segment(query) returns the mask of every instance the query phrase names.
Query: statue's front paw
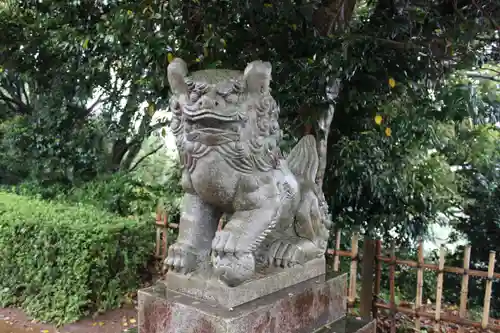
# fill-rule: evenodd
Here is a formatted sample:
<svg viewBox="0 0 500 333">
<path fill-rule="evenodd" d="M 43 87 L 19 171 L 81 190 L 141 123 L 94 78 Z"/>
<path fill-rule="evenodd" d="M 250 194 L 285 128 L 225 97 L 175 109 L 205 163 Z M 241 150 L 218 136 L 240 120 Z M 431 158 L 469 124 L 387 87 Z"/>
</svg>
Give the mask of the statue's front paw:
<svg viewBox="0 0 500 333">
<path fill-rule="evenodd" d="M 169 270 L 183 274 L 187 274 L 197 269 L 198 257 L 196 251 L 190 246 L 186 244 L 180 243 L 175 243 L 169 247 L 168 255 L 164 263 L 164 268 Z"/>
<path fill-rule="evenodd" d="M 278 240 L 271 245 L 268 256 L 269 264 L 272 266 L 285 268 L 303 264 L 307 261 L 321 256 L 323 253 L 315 244 L 307 240 L 294 241 L 284 240 Z"/>
<path fill-rule="evenodd" d="M 255 259 L 252 253 L 245 253 L 237 256 L 234 254 L 228 254 L 214 257 L 213 261 L 214 273 L 223 283 L 231 287 L 236 286 L 250 279 L 254 275 L 255 269 Z"/>
<path fill-rule="evenodd" d="M 242 244 L 239 244 L 239 238 L 232 232 L 222 230 L 217 232 L 212 242 L 212 249 L 215 256 L 223 256 L 226 254 L 232 254 L 236 253 Z"/>
</svg>

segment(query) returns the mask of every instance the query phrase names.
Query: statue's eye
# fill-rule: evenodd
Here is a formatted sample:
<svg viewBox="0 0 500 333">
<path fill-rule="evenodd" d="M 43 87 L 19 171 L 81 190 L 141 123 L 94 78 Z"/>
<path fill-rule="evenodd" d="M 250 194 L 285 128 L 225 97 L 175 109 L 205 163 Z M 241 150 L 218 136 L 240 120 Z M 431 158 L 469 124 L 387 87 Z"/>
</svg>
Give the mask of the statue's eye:
<svg viewBox="0 0 500 333">
<path fill-rule="evenodd" d="M 191 93 L 189 97 L 190 101 L 193 103 L 197 101 L 200 97 L 200 95 L 196 93 Z"/>
</svg>

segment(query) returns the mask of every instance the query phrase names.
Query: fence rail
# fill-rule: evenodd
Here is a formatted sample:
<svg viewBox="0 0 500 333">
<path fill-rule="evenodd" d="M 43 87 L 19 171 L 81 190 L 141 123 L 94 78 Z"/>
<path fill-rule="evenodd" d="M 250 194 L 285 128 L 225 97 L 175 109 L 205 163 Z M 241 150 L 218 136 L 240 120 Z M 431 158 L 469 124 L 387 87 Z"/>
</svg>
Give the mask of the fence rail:
<svg viewBox="0 0 500 333">
<path fill-rule="evenodd" d="M 439 332 L 442 322 L 452 323 L 459 325 L 459 333 L 463 332 L 465 326 L 491 330 L 495 332 L 500 332 L 500 325 L 493 323 L 489 316 L 491 304 L 492 286 L 495 279 L 500 279 L 500 272 L 494 272 L 496 256 L 494 251 L 490 252 L 487 271 L 476 270 L 470 269 L 471 247 L 466 245 L 463 261 L 463 267 L 457 267 L 445 266 L 445 249 L 442 245 L 439 252 L 439 260 L 437 265 L 424 262 L 424 255 L 423 242 L 419 241 L 417 252 L 417 261 L 405 260 L 397 258 L 393 243 L 390 249 L 390 256 L 382 256 L 382 242 L 378 240 L 365 239 L 361 255 L 358 247 L 360 238 L 359 233 L 354 233 L 351 238 L 351 251 L 341 250 L 341 230 L 337 230 L 335 234 L 335 249 L 327 249 L 327 254 L 333 256 L 333 271 L 339 271 L 341 258 L 350 258 L 348 294 L 348 305 L 353 307 L 357 298 L 357 280 L 358 270 L 361 263 L 361 292 L 359 306 L 361 316 L 366 318 L 370 317 L 379 318 L 379 309 L 388 310 L 390 314 L 390 333 L 396 333 L 396 315 L 400 313 L 413 316 L 416 330 L 420 331 L 422 323 L 422 318 L 433 319 L 435 331 Z M 417 279 L 415 305 L 411 308 L 399 306 L 396 301 L 396 269 L 399 265 L 416 269 Z M 448 315 L 442 312 L 443 282 L 445 273 L 450 273 L 462 275 L 460 300 L 458 317 Z M 467 319 L 468 285 L 470 277 L 486 278 L 482 318 L 480 322 Z M 178 223 L 168 223 L 168 214 L 158 212 L 156 219 L 156 256 L 161 259 L 166 259 L 168 248 L 168 228 L 177 229 Z M 423 305 L 423 293 L 424 273 L 425 269 L 437 272 L 435 309 L 431 312 L 426 310 Z M 389 265 L 389 303 L 381 302 L 380 296 L 383 264 Z M 221 229 L 223 221 L 221 220 L 218 228 Z"/>
</svg>

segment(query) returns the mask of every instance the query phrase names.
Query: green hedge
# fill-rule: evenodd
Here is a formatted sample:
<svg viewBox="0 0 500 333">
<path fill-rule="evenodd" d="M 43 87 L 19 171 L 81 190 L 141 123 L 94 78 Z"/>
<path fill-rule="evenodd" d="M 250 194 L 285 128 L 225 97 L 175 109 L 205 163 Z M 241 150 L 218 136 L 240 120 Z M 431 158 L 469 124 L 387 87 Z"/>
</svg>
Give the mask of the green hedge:
<svg viewBox="0 0 500 333">
<path fill-rule="evenodd" d="M 19 306 L 30 315 L 40 320 L 60 324 L 72 322 L 94 312 L 119 307 L 126 294 L 137 289 L 142 281 L 148 277 L 147 270 L 154 248 L 154 228 L 151 221 L 140 221 L 122 218 L 100 210 L 92 206 L 52 203 L 7 193 L 0 192 L 0 306 Z"/>
</svg>

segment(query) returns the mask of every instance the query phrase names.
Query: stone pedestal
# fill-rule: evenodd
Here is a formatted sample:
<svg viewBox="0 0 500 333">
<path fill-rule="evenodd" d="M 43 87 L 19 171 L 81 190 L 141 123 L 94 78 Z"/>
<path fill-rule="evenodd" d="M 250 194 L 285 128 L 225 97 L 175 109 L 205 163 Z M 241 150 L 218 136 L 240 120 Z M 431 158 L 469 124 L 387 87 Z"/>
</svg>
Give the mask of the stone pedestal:
<svg viewBox="0 0 500 333">
<path fill-rule="evenodd" d="M 377 329 L 375 320 L 364 320 L 350 316 L 348 316 L 329 324 L 325 325 L 320 329 L 313 333 L 376 333 Z"/>
<path fill-rule="evenodd" d="M 139 333 L 311 333 L 327 324 L 342 320 L 346 313 L 346 293 L 347 281 L 346 274 L 335 275 L 324 275 L 308 280 L 229 309 L 220 305 L 169 289 L 167 284 L 162 284 L 139 291 Z"/>
<path fill-rule="evenodd" d="M 314 278 L 321 280 L 325 280 L 324 276 L 326 272 L 326 262 L 324 257 L 308 261 L 303 265 L 287 269 L 273 268 L 259 274 L 255 278 L 235 287 L 229 287 L 215 279 L 205 279 L 195 276 L 187 276 L 169 272 L 166 277 L 165 281 L 161 282 L 169 290 L 174 291 L 206 301 L 207 303 L 219 305 L 226 308 L 233 308 L 276 292 Z"/>
</svg>

